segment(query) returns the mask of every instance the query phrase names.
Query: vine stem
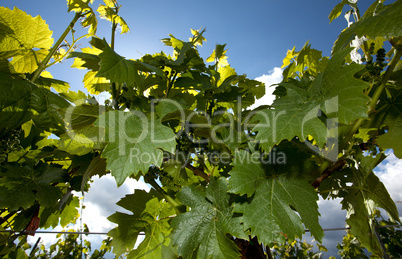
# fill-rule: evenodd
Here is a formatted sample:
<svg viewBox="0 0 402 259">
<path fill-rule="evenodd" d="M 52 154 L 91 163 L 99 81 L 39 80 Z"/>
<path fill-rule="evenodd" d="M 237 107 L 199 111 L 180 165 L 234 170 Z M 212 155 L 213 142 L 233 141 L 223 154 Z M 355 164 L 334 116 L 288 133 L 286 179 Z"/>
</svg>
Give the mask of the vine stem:
<svg viewBox="0 0 402 259">
<path fill-rule="evenodd" d="M 165 93 L 165 98 L 168 98 L 168 95 L 173 86 L 174 82 L 175 81 L 177 76 L 177 72 L 175 71 L 172 78 L 169 81 L 168 79 L 166 94 Z"/>
<path fill-rule="evenodd" d="M 35 82 L 46 67 L 52 57 L 65 39 L 66 37 L 74 27 L 76 22 L 78 21 L 78 19 L 82 17 L 82 12 L 78 12 L 80 13 L 76 13 L 74 17 L 66 29 L 55 44 L 53 46 L 50 50 L 48 54 L 43 61 L 39 64 L 37 69 L 34 74 L 31 80 L 33 82 Z"/>
<path fill-rule="evenodd" d="M 148 183 L 166 200 L 175 210 L 177 214 L 180 214 L 181 212 L 179 208 L 180 204 L 178 203 L 170 196 L 156 183 L 155 179 L 151 178 L 149 180 L 148 178 Z"/>
<path fill-rule="evenodd" d="M 346 161 L 344 160 L 338 160 L 335 164 L 328 168 L 324 170 L 320 177 L 315 180 L 312 184 L 314 188 L 318 188 L 323 180 L 327 178 L 333 173 L 337 170 L 341 168 L 342 168 L 342 166 L 346 164 Z"/>
<path fill-rule="evenodd" d="M 112 97 L 114 102 L 114 108 L 117 110 L 119 110 L 119 105 L 118 101 L 119 95 L 120 90 L 118 89 L 119 87 L 114 81 L 111 86 L 112 93 Z M 113 18 L 112 26 L 111 41 L 111 47 L 114 51 L 115 47 L 115 33 L 117 28 L 117 24 Z M 118 8 L 116 6 L 116 13 L 118 12 Z"/>
<path fill-rule="evenodd" d="M 374 93 L 372 98 L 369 104 L 369 115 L 370 115 L 375 112 L 375 109 L 378 101 L 384 89 L 386 84 L 393 72 L 393 71 L 402 55 L 402 51 L 398 49 L 397 48 L 393 58 L 390 63 L 386 71 L 381 83 Z M 341 148 L 348 145 L 353 136 L 358 130 L 362 124 L 366 119 L 365 118 L 361 118 L 357 120 L 356 120 L 352 127 L 349 131 L 342 143 Z"/>
<path fill-rule="evenodd" d="M 385 88 L 386 84 L 393 72 L 393 71 L 402 55 L 402 50 L 396 48 L 394 56 L 391 61 L 378 88 L 375 91 L 369 104 L 369 115 L 375 112 L 376 105 L 381 95 Z M 321 176 L 314 181 L 312 185 L 316 188 L 319 187 L 320 183 L 330 175 L 337 169 L 343 166 L 343 163 L 339 164 L 337 163 L 343 160 L 339 160 L 338 162 L 333 165 L 333 167 L 327 168 L 331 165 L 328 161 L 324 161 L 320 168 Z M 356 120 L 344 139 L 342 141 L 340 145 L 341 150 L 348 147 L 346 154 L 348 154 L 352 147 L 350 142 L 354 134 L 358 131 L 362 124 L 366 119 L 362 118 Z"/>
</svg>

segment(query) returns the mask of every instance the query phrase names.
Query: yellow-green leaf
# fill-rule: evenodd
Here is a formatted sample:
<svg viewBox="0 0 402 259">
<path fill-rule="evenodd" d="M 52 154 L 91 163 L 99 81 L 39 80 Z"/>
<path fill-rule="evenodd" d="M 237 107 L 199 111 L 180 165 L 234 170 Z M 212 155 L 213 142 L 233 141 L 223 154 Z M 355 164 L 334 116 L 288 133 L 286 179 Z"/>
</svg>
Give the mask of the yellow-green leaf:
<svg viewBox="0 0 402 259">
<path fill-rule="evenodd" d="M 3 27 L 8 28 L 8 30 L 0 30 L 0 58 L 8 59 L 13 58 L 11 62 L 16 68 L 17 72 L 22 73 L 31 73 L 37 69 L 37 62 L 40 62 L 47 54 L 53 43 L 52 33 L 44 20 L 39 16 L 33 17 L 15 7 L 11 10 L 4 7 L 0 7 L 0 25 Z"/>
</svg>

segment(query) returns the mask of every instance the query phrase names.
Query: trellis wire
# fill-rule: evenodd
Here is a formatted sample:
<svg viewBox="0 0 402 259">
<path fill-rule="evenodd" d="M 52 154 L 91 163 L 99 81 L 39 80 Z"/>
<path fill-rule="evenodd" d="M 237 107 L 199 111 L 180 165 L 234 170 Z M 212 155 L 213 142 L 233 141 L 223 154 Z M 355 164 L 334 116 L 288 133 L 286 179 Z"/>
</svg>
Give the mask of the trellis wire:
<svg viewBox="0 0 402 259">
<path fill-rule="evenodd" d="M 107 232 L 88 232 L 78 231 L 74 232 L 64 231 L 39 231 L 41 230 L 35 231 L 19 231 L 5 230 L 1 230 L 0 233 L 11 233 L 23 235 L 24 234 L 76 234 L 83 235 L 81 234 L 88 235 L 106 235 L 109 233 Z M 335 231 L 346 230 L 350 230 L 350 227 L 344 227 L 342 228 L 329 228 L 323 229 L 324 233 L 326 231 Z M 376 228 L 400 227 L 402 226 L 400 225 L 385 225 L 383 226 L 376 226 Z M 139 235 L 145 235 L 145 233 L 141 232 L 140 231 Z M 310 230 L 306 228 L 305 232 L 310 232 Z"/>
</svg>

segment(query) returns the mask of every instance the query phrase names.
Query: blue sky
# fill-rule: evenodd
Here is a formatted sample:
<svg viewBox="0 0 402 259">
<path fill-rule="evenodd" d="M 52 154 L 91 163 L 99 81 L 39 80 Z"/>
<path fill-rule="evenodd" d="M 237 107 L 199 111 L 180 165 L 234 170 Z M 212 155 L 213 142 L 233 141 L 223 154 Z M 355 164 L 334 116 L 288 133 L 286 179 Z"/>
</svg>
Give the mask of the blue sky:
<svg viewBox="0 0 402 259">
<path fill-rule="evenodd" d="M 119 0 L 122 7 L 120 14 L 130 26 L 131 33 L 117 36 L 116 50 L 120 55 L 134 59 L 146 54 L 152 54 L 162 50 L 170 54 L 172 50 L 164 46 L 160 40 L 171 34 L 181 39 L 187 39 L 191 36 L 190 29 L 206 28 L 205 36 L 208 40 L 200 50 L 202 57 L 207 58 L 212 52 L 216 43 L 222 44 L 227 43 L 229 63 L 240 74 L 247 74 L 249 78 L 257 78 L 269 85 L 281 81 L 281 66 L 287 50 L 295 46 L 298 51 L 308 40 L 313 48 L 323 51 L 323 55 L 330 55 L 331 48 L 338 35 L 347 25 L 343 15 L 329 24 L 328 14 L 340 0 L 299 0 L 277 1 L 262 0 L 250 1 L 229 0 L 179 1 L 175 0 L 167 1 L 157 0 L 141 1 Z M 118 190 L 114 181 L 110 176 L 95 181 L 91 190 L 85 197 L 86 209 L 83 214 L 84 222 L 87 222 L 91 231 L 108 232 L 113 226 L 106 218 L 119 208 L 114 204 L 127 193 L 132 193 L 135 187 L 147 188 L 147 186 L 130 180 Z M 59 37 L 73 17 L 74 13 L 67 13 L 66 0 L 2 0 L 2 6 L 12 8 L 16 6 L 33 16 L 40 15 L 49 25 L 55 39 Z M 395 201 L 401 201 L 401 175 L 402 161 L 391 155 L 384 166 L 380 166 L 377 172 L 386 185 Z M 86 71 L 70 68 L 73 60 L 68 60 L 49 70 L 55 78 L 69 82 L 73 90 L 84 90 L 82 80 Z M 321 221 L 324 228 L 332 228 L 343 227 L 346 213 L 341 211 L 339 201 L 320 202 Z M 341 241 L 344 231 L 327 233 L 324 243 L 330 251 L 329 255 L 336 255 L 336 244 Z M 100 19 L 98 37 L 104 37 L 110 42 L 110 23 Z M 89 236 L 94 247 L 99 247 L 101 240 L 105 237 Z M 360 0 L 359 4 L 362 14 L 372 1 Z M 270 88 L 266 97 L 260 100 L 260 104 L 272 101 Z M 48 235 L 43 235 L 42 240 L 50 244 L 54 239 Z M 85 47 L 89 39 L 83 39 L 80 43 L 80 47 Z M 94 9 L 103 1 L 95 0 Z M 400 211 L 402 206 L 398 204 Z"/>
</svg>

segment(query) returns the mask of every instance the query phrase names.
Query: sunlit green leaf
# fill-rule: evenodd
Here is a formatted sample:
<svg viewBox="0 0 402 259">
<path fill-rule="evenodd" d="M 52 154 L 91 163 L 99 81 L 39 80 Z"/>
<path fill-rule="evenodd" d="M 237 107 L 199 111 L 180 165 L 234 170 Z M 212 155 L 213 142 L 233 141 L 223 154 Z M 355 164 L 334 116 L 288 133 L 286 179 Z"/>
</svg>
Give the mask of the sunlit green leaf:
<svg viewBox="0 0 402 259">
<path fill-rule="evenodd" d="M 116 204 L 133 213 L 130 215 L 120 212 L 116 212 L 107 219 L 119 225 L 110 231 L 109 235 L 113 237 L 113 252 L 118 256 L 123 253 L 132 249 L 137 239 L 140 232 L 145 232 L 146 236 L 138 248 L 129 254 L 129 258 L 159 258 L 162 256 L 161 252 L 163 246 L 168 245 L 169 241 L 168 237 L 171 229 L 168 223 L 169 217 L 174 214 L 174 209 L 168 204 L 160 200 L 160 197 L 156 191 L 152 190 L 148 193 L 142 190 L 136 190 L 134 194 L 127 195 Z M 128 225 L 132 227 L 127 228 Z"/>
<path fill-rule="evenodd" d="M 70 85 L 66 82 L 59 80 L 47 77 L 42 77 L 41 75 L 34 83 L 40 86 L 43 86 L 49 89 L 52 88 L 57 92 L 60 93 L 65 93 L 69 91 Z"/>
<path fill-rule="evenodd" d="M 105 92 L 110 91 L 110 85 L 111 87 L 110 81 L 104 77 L 98 77 L 96 71 L 88 71 L 85 75 L 83 79 L 84 86 L 88 91 L 89 93 L 97 95 L 101 93 L 107 91 Z"/>
<path fill-rule="evenodd" d="M 348 3 L 348 1 L 346 0 L 342 0 L 341 2 L 336 5 L 330 13 L 328 17 L 330 21 L 330 23 L 335 19 L 341 15 L 344 5 L 347 5 Z"/>
<path fill-rule="evenodd" d="M 114 4 L 109 2 L 109 4 L 103 5 L 99 5 L 98 9 L 97 10 L 100 14 L 101 18 L 104 18 L 119 25 L 121 29 L 121 34 L 123 34 L 129 32 L 130 30 L 128 26 L 128 25 L 123 18 L 116 13 Z"/>
<path fill-rule="evenodd" d="M 47 54 L 53 43 L 52 33 L 44 20 L 39 16 L 33 17 L 15 7 L 11 10 L 4 7 L 0 7 L 0 26 L 3 28 L 7 28 L 7 30 L 0 30 L 0 58 L 8 59 L 12 57 L 11 63 L 14 67 L 15 71 L 19 73 L 32 73 L 38 68 L 37 63 L 42 61 Z"/>
<path fill-rule="evenodd" d="M 299 137 L 302 141 L 306 140 L 308 135 L 312 135 L 321 147 L 326 141 L 328 136 L 328 128 L 323 122 L 320 117 L 320 110 L 329 118 L 333 118 L 342 123 L 350 124 L 359 118 L 367 118 L 368 107 L 367 104 L 369 99 L 362 91 L 369 85 L 361 80 L 354 79 L 354 74 L 362 68 L 359 64 L 343 65 L 344 59 L 351 49 L 345 49 L 333 56 L 329 61 L 323 72 L 319 74 L 313 81 L 304 77 L 300 81 L 291 79 L 280 84 L 276 91 L 284 91 L 285 95 L 278 96 L 272 105 L 274 108 L 257 113 L 255 118 L 261 121 L 253 130 L 258 132 L 256 139 L 260 141 L 263 148 L 268 151 L 276 144 L 285 139 L 291 140 L 295 136 Z"/>
</svg>

